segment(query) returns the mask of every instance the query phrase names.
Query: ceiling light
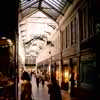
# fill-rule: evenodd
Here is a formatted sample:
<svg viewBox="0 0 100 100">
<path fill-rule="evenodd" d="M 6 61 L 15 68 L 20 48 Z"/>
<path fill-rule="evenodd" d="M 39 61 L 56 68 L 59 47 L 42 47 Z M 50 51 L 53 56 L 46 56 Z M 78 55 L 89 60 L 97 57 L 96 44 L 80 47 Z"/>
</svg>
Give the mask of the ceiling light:
<svg viewBox="0 0 100 100">
<path fill-rule="evenodd" d="M 9 39 L 7 39 L 8 42 L 11 46 L 13 44 L 11 40 Z"/>
<path fill-rule="evenodd" d="M 8 39 L 6 37 L 2 37 L 2 39 Z"/>
</svg>

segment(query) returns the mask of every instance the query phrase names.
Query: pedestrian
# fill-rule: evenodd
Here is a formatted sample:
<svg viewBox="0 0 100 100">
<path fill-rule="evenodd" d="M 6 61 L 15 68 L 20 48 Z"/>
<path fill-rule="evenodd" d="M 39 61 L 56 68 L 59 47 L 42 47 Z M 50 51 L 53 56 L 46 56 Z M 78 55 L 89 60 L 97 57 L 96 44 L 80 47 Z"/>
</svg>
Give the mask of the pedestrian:
<svg viewBox="0 0 100 100">
<path fill-rule="evenodd" d="M 31 80 L 29 74 L 27 72 L 23 72 L 21 77 L 22 81 L 21 86 L 21 100 L 32 100 L 31 96 L 32 94 L 32 87 L 30 81 Z"/>
<path fill-rule="evenodd" d="M 33 73 L 32 69 L 30 73 L 31 75 L 32 78 Z"/>
<path fill-rule="evenodd" d="M 56 78 L 53 76 L 51 76 L 51 84 L 47 85 L 48 87 L 48 92 L 50 95 L 50 100 L 62 100 L 61 91 L 60 87 L 57 82 Z"/>
<path fill-rule="evenodd" d="M 39 72 L 37 70 L 36 79 L 37 88 L 39 88 L 39 84 L 40 78 Z"/>
<path fill-rule="evenodd" d="M 70 82 L 71 80 L 71 89 L 70 96 L 73 97 L 74 95 L 74 87 L 75 83 L 74 76 L 75 75 L 74 72 L 72 72 Z"/>
<path fill-rule="evenodd" d="M 42 83 L 42 87 L 44 87 L 45 81 L 45 76 L 44 72 L 42 72 L 42 76 L 41 79 Z"/>
</svg>

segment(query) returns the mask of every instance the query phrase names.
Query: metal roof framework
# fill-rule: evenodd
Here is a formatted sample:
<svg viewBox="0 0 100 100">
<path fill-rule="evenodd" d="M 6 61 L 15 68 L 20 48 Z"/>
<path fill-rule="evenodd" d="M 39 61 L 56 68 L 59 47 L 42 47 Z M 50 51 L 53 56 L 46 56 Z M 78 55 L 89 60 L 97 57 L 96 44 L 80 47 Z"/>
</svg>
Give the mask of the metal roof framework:
<svg viewBox="0 0 100 100">
<path fill-rule="evenodd" d="M 25 47 L 25 52 L 27 55 L 31 55 L 32 52 L 32 55 L 37 56 L 39 53 L 41 49 L 43 49 L 44 44 L 45 44 L 49 45 L 54 46 L 52 43 L 52 41 L 48 39 L 51 35 L 51 30 L 55 30 L 57 26 L 57 25 L 56 21 L 59 16 L 62 15 L 62 16 L 64 15 L 65 7 L 69 5 L 70 4 L 72 0 L 21 0 L 20 6 L 19 8 L 19 12 L 21 15 L 21 20 L 26 17 L 28 18 L 26 19 L 25 20 L 29 19 L 27 20 L 30 20 L 26 23 L 20 23 L 19 26 L 21 30 L 20 31 L 21 34 L 20 34 L 23 41 L 24 49 Z M 27 35 L 27 27 L 25 30 L 25 24 L 28 26 L 28 24 L 31 26 L 37 25 L 37 24 L 45 27 L 44 31 L 42 32 L 41 30 L 42 35 L 37 35 L 35 32 L 31 33 L 29 28 L 28 31 L 29 32 Z M 42 15 L 38 15 L 39 12 L 40 14 L 40 12 L 44 13 Z M 30 37 L 29 38 L 27 37 L 30 33 Z M 52 19 L 52 21 L 49 20 Z M 22 28 L 20 27 L 24 27 L 24 28 Z M 39 27 L 41 26 L 36 26 Z M 36 15 L 37 13 L 37 17 Z"/>
<path fill-rule="evenodd" d="M 72 0 L 23 0 L 22 2 L 21 0 L 20 8 L 20 12 L 22 12 L 23 12 L 23 14 L 23 16 L 25 16 L 31 13 L 32 12 L 34 12 L 38 10 L 42 11 L 44 14 L 51 18 L 55 21 L 56 21 L 57 17 L 60 15 L 64 15 L 64 10 L 65 6 L 72 2 Z M 24 13 L 23 10 L 24 11 L 25 11 Z"/>
</svg>

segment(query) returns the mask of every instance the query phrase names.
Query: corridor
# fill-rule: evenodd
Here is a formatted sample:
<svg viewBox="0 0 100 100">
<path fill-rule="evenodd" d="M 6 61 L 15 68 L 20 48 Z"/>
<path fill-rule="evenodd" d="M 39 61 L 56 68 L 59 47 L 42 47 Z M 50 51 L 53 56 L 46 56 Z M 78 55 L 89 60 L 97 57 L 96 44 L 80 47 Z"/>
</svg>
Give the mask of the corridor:
<svg viewBox="0 0 100 100">
<path fill-rule="evenodd" d="M 36 77 L 35 79 L 34 75 L 32 75 L 32 82 L 31 80 L 32 88 L 32 99 L 35 100 L 50 100 L 49 94 L 48 93 L 48 89 L 47 84 L 48 84 L 45 80 L 45 85 L 43 89 L 42 85 L 40 81 L 39 88 L 37 88 L 36 83 Z M 61 90 L 62 98 L 62 100 L 79 100 L 79 99 L 75 97 L 71 98 L 67 91 Z"/>
<path fill-rule="evenodd" d="M 100 3 L 99 2 L 96 2 L 97 0 L 13 0 L 11 2 L 8 0 L 8 2 L 5 2 L 2 4 L 4 6 L 5 9 L 1 8 L 2 12 L 1 12 L 1 21 L 0 21 L 2 27 L 0 31 L 0 100 L 31 100 L 31 96 L 32 96 L 32 100 L 58 100 L 59 96 L 61 97 L 62 96 L 62 100 L 96 100 L 97 93 L 96 93 L 97 75 L 100 76 L 100 72 L 97 74 L 97 67 L 96 67 L 96 37 L 98 37 L 98 43 L 100 42 L 100 13 L 99 12 L 100 6 L 99 6 Z M 51 89 L 50 94 L 53 94 L 53 97 L 56 97 L 52 99 L 50 98 L 51 96 L 48 94 L 48 81 L 53 83 L 51 77 L 54 75 L 56 81 L 59 85 L 57 88 L 57 84 L 54 84 L 53 87 L 50 87 L 49 89 Z M 39 79 L 42 79 L 45 80 L 45 84 L 43 88 L 42 85 L 44 81 L 41 82 L 40 80 L 39 88 L 38 89 L 36 84 L 36 77 L 37 77 L 37 83 L 38 83 Z M 27 75 L 24 78 L 22 77 L 23 72 L 28 72 L 29 73 L 29 77 L 28 78 L 26 77 Z M 32 74 L 32 76 L 30 80 L 30 74 Z M 61 88 L 61 93 L 60 93 L 60 88 Z M 100 80 L 100 77 L 98 77 L 99 80 Z M 40 75 L 37 74 L 39 72 Z M 34 76 L 35 73 L 36 77 Z M 97 87 L 100 87 L 100 86 L 97 86 Z"/>
<path fill-rule="evenodd" d="M 46 82 L 44 88 L 43 88 L 40 82 L 39 87 L 38 89 L 36 85 L 36 80 L 33 74 L 32 78 L 32 82 L 31 80 L 32 86 L 32 96 L 33 100 L 49 100 L 48 89 L 46 85 Z"/>
</svg>

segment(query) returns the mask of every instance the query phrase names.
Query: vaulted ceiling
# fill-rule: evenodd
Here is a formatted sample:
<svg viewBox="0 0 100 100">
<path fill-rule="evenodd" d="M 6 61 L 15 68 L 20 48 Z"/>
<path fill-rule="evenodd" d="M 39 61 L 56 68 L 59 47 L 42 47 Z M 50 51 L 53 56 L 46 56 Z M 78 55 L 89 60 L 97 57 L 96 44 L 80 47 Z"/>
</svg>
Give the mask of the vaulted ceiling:
<svg viewBox="0 0 100 100">
<path fill-rule="evenodd" d="M 60 14 L 61 15 L 63 16 L 64 14 L 64 12 L 67 6 L 72 0 L 22 0 L 20 4 L 19 12 L 21 16 L 18 17 L 20 17 L 19 20 L 20 18 L 19 25 L 19 32 L 21 39 L 22 39 L 25 50 L 26 55 L 38 56 L 39 53 L 43 48 L 44 47 L 49 44 L 50 46 L 54 46 L 52 42 L 52 40 L 50 40 L 50 37 L 55 30 L 56 30 L 58 26 L 56 22 L 56 21 Z"/>
<path fill-rule="evenodd" d="M 37 12 L 24 20 L 21 23 L 20 21 L 19 28 L 19 33 L 20 39 L 18 40 L 22 39 L 24 48 L 25 48 L 25 51 L 26 55 L 32 55 L 37 56 L 39 53 L 43 48 L 45 46 L 49 44 L 49 45 L 53 46 L 52 42 L 51 44 L 50 36 L 52 35 L 53 31 L 57 29 L 58 26 L 56 22 L 51 19 L 43 13 L 40 11 Z"/>
<path fill-rule="evenodd" d="M 24 17 L 27 15 L 31 14 L 33 11 L 34 13 L 39 10 L 43 12 L 44 14 L 48 16 L 54 20 L 56 20 L 59 15 L 64 15 L 65 8 L 67 7 L 67 4 L 68 6 L 70 2 L 71 4 L 72 0 L 21 0 L 20 9 L 19 11 L 23 14 L 23 18 Z"/>
</svg>

